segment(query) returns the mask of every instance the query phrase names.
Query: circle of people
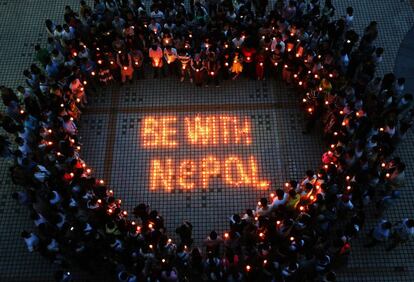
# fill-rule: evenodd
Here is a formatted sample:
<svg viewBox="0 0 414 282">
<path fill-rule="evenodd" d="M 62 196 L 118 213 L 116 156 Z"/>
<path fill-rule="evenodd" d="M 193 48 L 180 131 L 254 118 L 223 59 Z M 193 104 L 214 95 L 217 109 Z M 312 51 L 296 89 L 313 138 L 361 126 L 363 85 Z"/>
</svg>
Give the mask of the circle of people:
<svg viewBox="0 0 414 282">
<path fill-rule="evenodd" d="M 181 0 L 152 2 L 149 13 L 140 0 L 95 0 L 92 8 L 81 0 L 79 14 L 66 5 L 63 26 L 46 19 L 48 39 L 45 47 L 35 46 L 37 62 L 24 71 L 26 85 L 12 89 L 1 86 L 1 96 L 7 112 L 1 116 L 1 127 L 14 138 L 14 148 L 6 135 L 0 135 L 1 155 L 14 161 L 10 170 L 13 182 L 25 188 L 11 196 L 29 209 L 36 228 L 33 232 L 23 231 L 22 235 L 29 251 L 35 251 L 62 267 L 54 273 L 56 281 L 72 281 L 73 275 L 65 269 L 76 267 L 97 273 L 99 264 L 114 273 L 119 281 L 336 281 L 336 268 L 346 265 L 352 242 L 364 225 L 366 208 L 373 206 L 375 215 L 379 216 L 398 199 L 405 176 L 405 163 L 392 154 L 413 123 L 413 96 L 404 92 L 405 79 L 389 73 L 380 78 L 374 75 L 383 58 L 383 48 L 374 46 L 378 31 L 376 22 L 371 22 L 360 37 L 353 28 L 353 8 L 348 7 L 344 16 L 334 19 L 335 9 L 330 0 L 323 3 L 318 0 L 276 1 L 275 7 L 268 7 L 267 1 L 231 0 L 198 2 L 190 1 L 189 10 Z M 205 250 L 193 246 L 192 224 L 186 220 L 175 231 L 179 238 L 176 243 L 168 237 L 162 216 L 145 204 L 139 204 L 133 211 L 134 219 L 130 219 L 111 189 L 103 181 L 92 176 L 92 171 L 80 157 L 81 146 L 76 125 L 88 101 L 88 95 L 113 82 L 125 83 L 134 79 L 144 79 L 149 72 L 155 77 L 174 76 L 183 81 L 187 79 L 198 86 L 211 85 L 219 86 L 221 81 L 237 79 L 241 76 L 259 80 L 281 78 L 300 94 L 307 119 L 304 134 L 311 131 L 317 122 L 322 125 L 323 139 L 328 149 L 323 155 L 321 167 L 315 171 L 309 170 L 302 181 L 292 180 L 259 201 L 257 207 L 230 217 L 229 231 L 222 234 L 212 231 L 203 243 Z M 410 240 L 414 233 L 414 219 L 405 218 L 395 224 L 383 219 L 369 232 L 366 247 L 386 242 L 388 251 Z"/>
</svg>

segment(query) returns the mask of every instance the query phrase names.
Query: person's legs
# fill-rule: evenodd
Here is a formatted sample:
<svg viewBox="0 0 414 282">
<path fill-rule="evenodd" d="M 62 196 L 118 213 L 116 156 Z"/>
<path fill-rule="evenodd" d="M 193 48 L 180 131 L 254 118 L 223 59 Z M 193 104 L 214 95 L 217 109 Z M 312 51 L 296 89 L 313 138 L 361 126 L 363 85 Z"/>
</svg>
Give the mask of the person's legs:
<svg viewBox="0 0 414 282">
<path fill-rule="evenodd" d="M 401 238 L 398 233 L 394 232 L 391 238 L 391 240 L 390 244 L 386 249 L 386 251 L 390 251 L 394 249 L 403 242 L 401 239 Z"/>
<path fill-rule="evenodd" d="M 159 68 L 155 67 L 153 67 L 153 77 L 154 79 L 158 78 L 159 74 Z"/>
<path fill-rule="evenodd" d="M 126 81 L 126 75 L 124 71 L 121 71 L 121 81 L 123 85 Z"/>
</svg>

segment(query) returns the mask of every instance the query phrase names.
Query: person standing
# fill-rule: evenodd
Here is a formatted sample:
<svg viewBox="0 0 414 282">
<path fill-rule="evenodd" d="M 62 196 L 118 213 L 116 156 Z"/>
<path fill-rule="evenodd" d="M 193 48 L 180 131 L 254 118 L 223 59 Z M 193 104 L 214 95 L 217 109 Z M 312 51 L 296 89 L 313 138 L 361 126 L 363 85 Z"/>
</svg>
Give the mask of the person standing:
<svg viewBox="0 0 414 282">
<path fill-rule="evenodd" d="M 164 53 L 164 58 L 167 64 L 167 68 L 169 76 L 170 75 L 175 75 L 177 72 L 177 62 L 176 60 L 178 56 L 177 51 L 177 50 L 169 45 L 168 45 L 164 48 L 163 55 Z"/>
<path fill-rule="evenodd" d="M 117 54 L 117 63 L 119 66 L 121 70 L 121 80 L 123 85 L 126 82 L 127 78 L 131 84 L 132 82 L 134 70 L 132 64 L 132 58 L 130 54 L 125 51 L 122 52 Z"/>
<path fill-rule="evenodd" d="M 192 231 L 193 227 L 191 223 L 189 221 L 185 220 L 181 226 L 177 228 L 176 228 L 175 232 L 180 236 L 181 244 L 186 246 L 190 248 L 193 242 L 192 235 Z"/>
<path fill-rule="evenodd" d="M 158 78 L 162 69 L 163 65 L 163 52 L 161 48 L 158 44 L 154 43 L 149 50 L 149 57 L 151 60 L 152 65 L 154 74 L 153 76 L 154 78 Z"/>
<path fill-rule="evenodd" d="M 194 82 L 193 81 L 191 74 L 190 66 L 191 58 L 189 54 L 184 50 L 182 50 L 179 54 L 178 59 L 181 64 L 180 73 L 180 81 L 182 82 L 184 81 L 186 76 L 188 75 L 190 82 Z"/>
<path fill-rule="evenodd" d="M 390 221 L 385 220 L 381 220 L 381 221 L 376 227 L 371 230 L 369 235 L 371 240 L 370 242 L 364 245 L 364 247 L 372 247 L 380 243 L 388 241 L 391 235 L 391 229 L 392 225 Z"/>
<path fill-rule="evenodd" d="M 191 62 L 191 67 L 193 71 L 193 75 L 195 84 L 200 87 L 202 86 L 204 79 L 204 77 L 205 67 L 201 58 L 200 54 L 196 54 L 194 58 Z"/>
<path fill-rule="evenodd" d="M 220 67 L 220 63 L 215 53 L 213 52 L 208 52 L 206 63 L 205 62 L 207 73 L 207 85 L 212 84 L 214 83 L 216 87 L 219 87 L 219 79 L 218 75 Z"/>
<path fill-rule="evenodd" d="M 397 247 L 398 245 L 403 244 L 413 239 L 414 235 L 414 219 L 410 219 L 406 218 L 401 221 L 397 223 L 393 229 L 393 231 L 391 237 L 391 242 L 389 246 L 388 246 L 386 250 L 390 251 Z"/>
</svg>

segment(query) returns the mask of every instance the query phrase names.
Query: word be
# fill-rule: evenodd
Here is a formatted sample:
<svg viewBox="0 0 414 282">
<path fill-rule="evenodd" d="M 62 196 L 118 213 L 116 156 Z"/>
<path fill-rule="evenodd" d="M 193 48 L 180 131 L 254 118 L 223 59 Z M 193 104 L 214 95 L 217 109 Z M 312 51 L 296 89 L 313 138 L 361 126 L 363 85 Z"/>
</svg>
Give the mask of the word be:
<svg viewBox="0 0 414 282">
<path fill-rule="evenodd" d="M 179 121 L 176 116 L 150 117 L 146 117 L 143 121 L 141 132 L 141 139 L 143 148 L 172 148 L 180 146 L 179 140 L 185 140 L 185 144 L 204 146 L 214 146 L 234 144 L 241 145 L 249 145 L 252 143 L 251 128 L 251 122 L 249 118 L 242 118 L 238 116 L 226 115 L 208 115 L 204 116 L 195 116 L 185 117 Z M 178 136 L 184 136 L 184 139 L 179 139 Z M 180 128 L 183 132 L 179 132 Z"/>
<path fill-rule="evenodd" d="M 251 156 L 245 161 L 237 156 L 229 156 L 223 159 L 218 158 L 210 155 L 199 160 L 185 159 L 176 164 L 174 160 L 170 158 L 160 159 L 152 159 L 150 166 L 150 189 L 155 190 L 160 188 L 168 191 L 174 188 L 185 189 L 191 190 L 198 187 L 203 188 L 208 188 L 211 178 L 221 175 L 223 183 L 228 186 L 237 187 L 248 186 L 263 189 L 267 189 L 270 185 L 268 181 L 259 178 L 257 161 L 255 157 Z"/>
</svg>

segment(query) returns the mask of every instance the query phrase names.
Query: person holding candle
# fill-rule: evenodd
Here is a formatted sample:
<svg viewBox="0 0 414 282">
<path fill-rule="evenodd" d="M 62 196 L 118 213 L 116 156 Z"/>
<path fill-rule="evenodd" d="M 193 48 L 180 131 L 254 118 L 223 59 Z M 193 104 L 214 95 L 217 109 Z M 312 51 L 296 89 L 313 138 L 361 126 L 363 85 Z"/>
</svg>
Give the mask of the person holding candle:
<svg viewBox="0 0 414 282">
<path fill-rule="evenodd" d="M 133 66 L 135 71 L 137 80 L 141 79 L 145 79 L 144 62 L 144 57 L 143 52 L 139 49 L 137 48 L 131 51 L 131 55 L 133 62 Z"/>
<path fill-rule="evenodd" d="M 260 50 L 257 54 L 255 58 L 255 78 L 258 80 L 265 80 L 265 62 L 266 58 L 265 55 L 264 50 Z"/>
<path fill-rule="evenodd" d="M 121 81 L 123 85 L 126 82 L 127 78 L 131 84 L 133 80 L 134 67 L 133 69 L 133 61 L 131 56 L 128 52 L 124 51 L 122 52 L 117 54 L 117 63 L 120 68 L 121 72 Z"/>
<path fill-rule="evenodd" d="M 243 63 L 242 65 L 243 60 L 240 56 L 239 58 L 240 55 L 238 51 L 235 51 L 232 64 L 230 70 L 233 75 L 232 79 L 234 80 L 241 74 L 243 70 Z"/>
<path fill-rule="evenodd" d="M 207 52 L 207 58 L 205 62 L 206 69 L 207 75 L 207 82 L 206 86 L 213 84 L 217 87 L 219 87 L 219 80 L 220 62 L 217 57 L 215 53 L 211 51 Z"/>
<path fill-rule="evenodd" d="M 191 59 L 190 55 L 185 51 L 187 50 L 181 50 L 179 53 L 178 58 L 177 58 L 180 63 L 180 81 L 182 82 L 184 81 L 186 76 L 188 76 L 190 80 L 191 84 L 193 81 L 191 73 L 191 66 L 190 68 Z"/>
<path fill-rule="evenodd" d="M 253 79 L 255 78 L 255 63 L 256 57 L 255 59 L 256 53 L 256 49 L 253 45 L 253 43 L 251 39 L 245 41 L 241 49 L 241 52 L 243 56 L 243 68 L 248 78 Z"/>
<path fill-rule="evenodd" d="M 158 44 L 155 43 L 154 42 L 149 50 L 149 57 L 151 60 L 151 62 L 153 70 L 153 77 L 156 78 L 160 77 L 161 71 L 164 76 L 164 73 L 162 72 L 163 64 L 163 52 L 161 48 Z"/>
<path fill-rule="evenodd" d="M 167 45 L 164 49 L 163 53 L 164 55 L 164 60 L 166 61 L 167 65 L 166 64 L 168 71 L 169 75 L 176 75 L 177 73 L 177 56 L 178 58 L 177 50 L 169 45 Z"/>
<path fill-rule="evenodd" d="M 203 62 L 200 54 L 195 54 L 194 58 L 192 60 L 190 65 L 193 73 L 193 76 L 195 85 L 201 87 L 203 84 L 205 76 L 205 70 L 206 70 L 205 66 Z"/>
</svg>

